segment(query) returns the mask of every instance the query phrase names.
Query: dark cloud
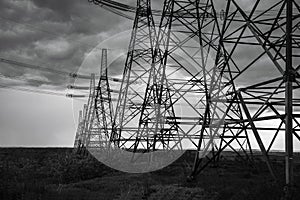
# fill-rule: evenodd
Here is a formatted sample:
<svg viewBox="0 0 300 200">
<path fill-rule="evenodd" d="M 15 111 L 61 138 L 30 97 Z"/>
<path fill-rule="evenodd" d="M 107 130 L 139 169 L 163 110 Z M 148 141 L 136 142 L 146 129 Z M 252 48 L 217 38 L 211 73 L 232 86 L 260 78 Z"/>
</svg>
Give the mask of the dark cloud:
<svg viewBox="0 0 300 200">
<path fill-rule="evenodd" d="M 122 18 L 103 9 L 98 6 L 83 0 L 67 0 L 63 1 L 55 0 L 48 0 L 44 1 L 38 0 L 2 0 L 0 3 L 0 21 L 1 25 L 0 32 L 0 56 L 6 58 L 36 65 L 41 65 L 55 69 L 72 72 L 76 71 L 83 61 L 85 54 L 95 47 L 101 41 L 112 35 L 130 27 L 132 22 Z M 63 82 L 61 76 L 52 76 L 47 73 L 40 74 L 45 76 L 56 85 Z M 1 72 L 5 71 L 6 75 L 11 70 L 10 76 L 14 75 L 15 71 L 19 72 L 15 75 L 19 76 L 22 70 L 1 69 Z M 23 69 L 23 73 L 28 72 Z M 6 67 L 3 63 L 0 65 Z"/>
<path fill-rule="evenodd" d="M 72 14 L 73 16 L 76 12 L 76 8 L 81 5 L 82 7 L 83 1 L 79 1 L 65 0 L 63 2 L 58 0 L 47 0 L 43 1 L 39 0 L 32 0 L 33 3 L 40 9 L 51 11 L 47 17 L 52 20 L 55 21 L 60 21 L 67 22 L 72 20 Z"/>
<path fill-rule="evenodd" d="M 54 0 L 0 0 L 0 57 L 51 69 L 61 71 L 76 72 L 81 65 L 88 52 L 98 45 L 101 41 L 105 40 L 113 35 L 131 27 L 132 21 L 125 19 L 107 11 L 85 0 L 66 0 L 62 1 Z M 9 88 L 0 90 L 1 102 L 0 131 L 1 140 L 0 145 L 13 146 L 72 146 L 75 130 L 72 116 L 78 112 L 72 113 L 72 100 L 61 96 L 46 95 L 12 90 Z M 21 67 L 0 62 L 0 87 L 7 86 L 20 89 L 25 88 L 35 91 L 49 91 L 63 94 L 67 93 L 66 86 L 74 81 L 74 79 L 55 73 Z"/>
</svg>

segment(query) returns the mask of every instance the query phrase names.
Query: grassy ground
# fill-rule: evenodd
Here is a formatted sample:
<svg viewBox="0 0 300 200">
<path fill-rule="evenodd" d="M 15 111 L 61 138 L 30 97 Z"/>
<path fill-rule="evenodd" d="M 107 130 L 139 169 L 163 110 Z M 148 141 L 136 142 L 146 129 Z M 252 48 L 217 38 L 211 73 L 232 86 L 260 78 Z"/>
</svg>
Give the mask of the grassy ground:
<svg viewBox="0 0 300 200">
<path fill-rule="evenodd" d="M 260 156 L 255 157 L 254 167 L 250 167 L 250 165 L 235 158 L 231 153 L 227 152 L 218 164 L 210 166 L 203 171 L 194 181 L 187 181 L 187 177 L 191 169 L 193 157 L 190 152 L 184 155 L 177 161 L 171 165 L 161 170 L 145 174 L 129 174 L 116 171 L 107 167 L 100 163 L 91 156 L 85 157 L 73 154 L 72 149 L 62 148 L 1 148 L 0 151 L 0 199 L 7 200 L 34 200 L 36 199 L 63 200 L 116 199 L 114 200 L 134 199 L 138 200 L 142 199 L 155 200 L 182 200 L 186 199 L 191 200 L 201 199 L 206 200 L 229 199 L 236 200 L 243 199 L 247 200 L 270 199 L 280 199 L 283 193 L 283 181 L 274 182 Z M 284 166 L 282 154 L 272 155 L 271 159 L 274 164 L 279 180 L 284 180 Z M 300 183 L 300 164 L 296 159 L 295 174 L 295 183 Z M 296 184 L 294 199 L 300 199 L 300 190 Z"/>
</svg>

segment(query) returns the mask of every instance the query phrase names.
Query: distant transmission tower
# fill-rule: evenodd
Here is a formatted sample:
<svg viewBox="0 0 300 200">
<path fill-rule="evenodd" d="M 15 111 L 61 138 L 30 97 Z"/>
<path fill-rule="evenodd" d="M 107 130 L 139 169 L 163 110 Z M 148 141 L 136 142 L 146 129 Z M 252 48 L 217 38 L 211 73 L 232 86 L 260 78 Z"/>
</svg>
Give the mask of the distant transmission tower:
<svg viewBox="0 0 300 200">
<path fill-rule="evenodd" d="M 78 89 L 89 89 L 89 92 L 87 104 L 84 105 L 83 111 L 80 111 L 79 116 L 78 125 L 76 134 L 74 146 L 77 150 L 77 152 L 81 152 L 86 148 L 90 150 L 94 149 L 105 148 L 110 144 L 111 131 L 113 115 L 113 106 L 111 102 L 112 101 L 110 92 L 111 90 L 109 85 L 107 63 L 107 49 L 102 49 L 102 55 L 101 60 L 99 81 L 97 87 L 95 84 L 95 75 L 91 73 L 90 79 L 90 83 L 89 87 L 72 86 L 71 88 Z"/>
<path fill-rule="evenodd" d="M 96 143 L 94 139 L 97 134 L 98 131 L 95 126 L 96 120 L 95 102 L 96 91 L 95 90 L 95 74 L 91 74 L 91 77 L 89 91 L 88 101 L 85 111 L 85 115 L 83 129 L 83 143 L 85 148 L 86 148 L 93 146 L 98 144 Z"/>
<path fill-rule="evenodd" d="M 87 138 L 85 143 L 88 150 L 99 149 L 108 147 L 110 144 L 110 137 L 112 124 L 113 114 L 113 109 L 111 101 L 111 96 L 110 92 L 111 92 L 108 79 L 107 58 L 107 49 L 102 49 L 102 53 L 100 69 L 100 74 L 99 81 L 97 87 L 95 87 L 95 77 L 92 73 L 92 77 L 90 87 L 90 93 L 88 103 L 88 110 L 86 132 Z"/>
<path fill-rule="evenodd" d="M 112 129 L 113 117 L 113 109 L 110 86 L 108 78 L 107 54 L 107 49 L 102 49 L 101 65 L 100 70 L 100 76 L 97 88 L 96 89 L 95 105 L 96 123 L 97 128 L 98 127 L 97 138 L 96 142 L 98 141 L 100 146 L 106 148 L 108 144 L 109 145 L 110 145 L 110 141 Z"/>
<path fill-rule="evenodd" d="M 82 147 L 83 143 L 82 142 L 82 135 L 83 121 L 82 110 L 79 111 L 78 124 L 75 137 L 74 147 L 74 151 L 79 152 L 79 151 Z"/>
</svg>

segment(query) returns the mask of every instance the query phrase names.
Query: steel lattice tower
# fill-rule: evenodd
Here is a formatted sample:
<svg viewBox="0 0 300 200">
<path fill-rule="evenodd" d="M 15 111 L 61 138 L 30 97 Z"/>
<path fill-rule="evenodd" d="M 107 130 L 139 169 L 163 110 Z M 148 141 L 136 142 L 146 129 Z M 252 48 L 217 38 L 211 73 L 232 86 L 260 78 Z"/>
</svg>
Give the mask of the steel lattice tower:
<svg viewBox="0 0 300 200">
<path fill-rule="evenodd" d="M 135 138 L 138 130 L 136 123 L 138 122 L 144 97 L 142 92 L 146 86 L 152 59 L 156 35 L 155 26 L 151 10 L 150 0 L 138 0 L 135 18 L 131 35 L 122 81 L 120 88 L 113 125 L 112 140 L 119 148 L 131 149 Z"/>
<path fill-rule="evenodd" d="M 90 83 L 88 100 L 86 108 L 84 109 L 85 111 L 85 115 L 84 113 L 85 119 L 84 117 L 83 134 L 83 141 L 84 147 L 88 148 L 91 147 L 96 146 L 98 145 L 96 141 L 94 139 L 97 134 L 98 129 L 95 129 L 96 116 L 95 107 L 95 98 L 96 94 L 95 85 L 95 74 L 91 74 L 91 78 Z"/>
<path fill-rule="evenodd" d="M 113 106 L 111 102 L 111 91 L 108 78 L 107 59 L 107 49 L 102 49 L 101 63 L 100 68 L 100 75 L 97 87 L 95 87 L 95 82 L 92 80 L 95 78 L 93 74 L 90 86 L 90 93 L 88 103 L 88 120 L 88 125 L 86 131 L 87 133 L 86 148 L 93 151 L 94 150 L 104 149 L 110 146 L 111 129 L 112 125 L 113 117 Z"/>
<path fill-rule="evenodd" d="M 101 63 L 100 72 L 100 76 L 97 88 L 96 87 L 95 105 L 94 103 L 95 113 L 95 119 L 93 120 L 96 120 L 94 125 L 96 130 L 97 130 L 96 135 L 95 142 L 99 144 L 98 148 L 107 148 L 109 144 L 110 145 L 111 130 L 113 119 L 113 109 L 110 86 L 108 78 L 107 57 L 107 49 L 102 49 Z"/>
<path fill-rule="evenodd" d="M 150 151 L 180 146 L 183 140 L 188 139 L 197 150 L 192 176 L 199 174 L 208 164 L 217 159 L 222 151 L 229 148 L 236 152 L 239 157 L 243 158 L 242 153 L 249 159 L 252 152 L 253 141 L 256 141 L 272 175 L 276 180 L 276 174 L 269 159 L 269 153 L 280 134 L 284 133 L 286 153 L 286 182 L 289 187 L 293 184 L 293 140 L 300 140 L 300 116 L 299 112 L 300 104 L 299 83 L 300 59 L 299 55 L 300 43 L 300 6 L 296 0 L 276 0 L 270 1 L 254 0 L 252 7 L 245 7 L 242 0 L 227 0 L 221 12 L 217 12 L 213 0 L 197 0 L 193 1 L 183 0 L 165 0 L 158 29 L 155 29 L 149 1 L 138 1 L 133 30 L 123 76 L 119 99 L 117 105 L 118 109 L 114 118 L 112 141 L 120 147 L 143 149 Z M 134 87 L 135 81 L 141 81 L 145 92 L 142 96 Z M 179 110 L 182 105 L 187 106 L 188 114 Z M 213 151 L 209 154 L 202 154 L 208 148 Z M 138 126 L 130 126 L 131 122 L 138 122 Z M 263 139 L 266 135 L 272 135 L 269 139 Z M 140 74 L 136 74 L 136 69 L 140 70 Z M 190 94 L 194 98 L 187 98 Z"/>
<path fill-rule="evenodd" d="M 231 138 L 231 142 L 225 142 L 228 147 L 233 140 L 237 142 L 245 152 L 243 144 L 237 140 L 241 138 L 249 143 L 247 136 L 231 135 L 226 135 L 226 131 L 221 132 L 220 125 L 224 120 L 224 114 L 237 114 L 237 108 L 224 112 L 225 103 L 211 100 L 224 98 L 223 86 L 227 81 L 221 75 L 221 68 L 224 61 L 223 54 L 218 43 L 220 36 L 220 26 L 218 22 L 218 17 L 210 0 L 192 2 L 188 1 L 169 1 L 165 0 L 159 28 L 156 35 L 155 24 L 151 12 L 150 1 L 138 1 L 134 23 L 121 86 L 112 128 L 112 135 L 110 140 L 120 148 L 152 150 L 161 149 L 182 148 L 182 143 L 187 141 L 198 149 L 194 169 L 198 169 L 199 161 L 209 148 L 221 150 L 213 139 L 217 138 L 226 141 L 222 138 Z M 137 82 L 145 92 L 144 96 L 135 90 Z M 181 104 L 189 108 L 182 108 L 190 113 L 181 113 Z M 227 92 L 232 89 L 232 85 L 228 84 Z M 193 96 L 188 98 L 189 94 Z"/>
<path fill-rule="evenodd" d="M 165 1 L 157 37 L 157 42 L 155 48 L 155 53 L 152 62 L 152 66 L 145 95 L 139 127 L 139 136 L 136 141 L 135 148 L 138 148 L 141 138 L 147 139 L 151 138 L 152 143 L 146 142 L 154 150 L 158 148 L 166 149 L 171 148 L 182 148 L 182 142 L 185 140 L 197 146 L 195 142 L 202 133 L 202 139 L 204 139 L 204 131 L 199 134 L 199 126 L 203 125 L 209 89 L 207 84 L 210 77 L 209 73 L 211 69 L 207 69 L 208 56 L 214 47 L 213 44 L 214 38 L 213 34 L 208 33 L 203 33 L 205 28 L 209 29 L 214 26 L 214 20 L 209 19 L 211 4 L 207 1 L 203 2 L 197 1 L 193 2 L 187 1 Z M 183 103 L 187 107 L 182 108 L 189 110 L 189 115 L 186 113 L 180 113 L 179 109 Z M 195 102 L 190 102 L 191 98 L 187 98 L 188 95 L 193 95 Z M 206 133 L 207 139 L 210 140 L 209 133 Z M 211 113 L 207 111 L 207 116 Z M 204 30 L 200 33 L 198 30 Z M 174 144 L 170 146 L 170 142 Z"/>
<path fill-rule="evenodd" d="M 91 73 L 90 79 L 90 83 L 89 87 L 83 87 L 73 86 L 70 88 L 79 89 L 89 89 L 89 93 L 87 102 L 84 106 L 83 111 L 80 111 L 77 130 L 75 140 L 74 147 L 78 149 L 77 151 L 79 152 L 83 149 L 87 148 L 90 150 L 96 150 L 100 149 L 105 148 L 110 145 L 111 129 L 113 117 L 113 106 L 111 102 L 111 90 L 109 85 L 107 63 L 107 49 L 102 49 L 102 53 L 101 60 L 99 81 L 96 88 L 95 83 L 95 75 Z"/>
<path fill-rule="evenodd" d="M 275 178 L 276 174 L 272 168 L 268 154 L 277 138 L 280 133 L 285 133 L 286 151 L 286 182 L 289 187 L 292 183 L 293 137 L 300 139 L 299 134 L 299 113 L 292 113 L 299 108 L 299 55 L 300 40 L 299 23 L 299 4 L 295 1 L 280 1 L 266 2 L 258 0 L 254 3 L 252 8 L 247 13 L 239 0 L 229 0 L 227 2 L 222 30 L 220 33 L 220 44 L 221 50 L 224 55 L 224 62 L 222 72 L 222 76 L 229 77 L 230 82 L 227 84 L 232 84 L 234 89 L 231 93 L 228 93 L 227 104 L 229 109 L 236 104 L 239 108 L 240 116 L 236 116 L 230 115 L 231 119 L 225 120 L 224 125 L 225 128 L 230 126 L 230 130 L 238 129 L 235 133 L 236 136 L 247 131 L 252 132 L 266 161 L 271 174 Z M 271 138 L 267 144 L 262 141 L 262 135 L 273 133 Z M 247 50 L 248 61 L 241 59 L 241 54 Z"/>
<path fill-rule="evenodd" d="M 82 110 L 79 111 L 78 124 L 75 137 L 74 145 L 74 149 L 77 153 L 82 147 L 82 126 L 83 128 L 82 123 L 83 121 Z"/>
</svg>

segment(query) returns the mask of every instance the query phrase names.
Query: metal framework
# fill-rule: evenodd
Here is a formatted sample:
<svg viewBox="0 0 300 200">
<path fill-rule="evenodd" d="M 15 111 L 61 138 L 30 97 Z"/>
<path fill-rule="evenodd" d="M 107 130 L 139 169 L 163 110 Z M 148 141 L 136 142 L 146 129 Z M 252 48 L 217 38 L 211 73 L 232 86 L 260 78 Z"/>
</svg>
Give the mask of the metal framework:
<svg viewBox="0 0 300 200">
<path fill-rule="evenodd" d="M 85 148 L 89 147 L 90 145 L 94 145 L 93 139 L 94 133 L 93 134 L 94 131 L 97 132 L 97 130 L 94 130 L 95 119 L 96 119 L 95 115 L 95 111 L 94 107 L 95 103 L 95 79 L 95 74 L 92 74 L 91 76 L 90 85 L 89 89 L 90 88 L 89 92 L 88 101 L 86 105 L 83 110 L 84 110 L 84 116 L 83 125 L 82 142 Z"/>
<path fill-rule="evenodd" d="M 74 152 L 75 150 L 77 154 L 77 151 L 79 154 L 79 151 L 82 147 L 83 143 L 82 145 L 82 135 L 81 135 L 83 131 L 82 132 L 83 124 L 82 126 L 83 121 L 82 110 L 79 111 L 78 124 L 75 137 L 74 146 Z"/>
<path fill-rule="evenodd" d="M 285 134 L 286 162 L 286 183 L 289 189 L 293 183 L 293 140 L 300 140 L 300 94 L 299 90 L 300 52 L 300 4 L 295 0 L 277 0 L 269 1 L 255 0 L 250 7 L 240 0 L 230 0 L 223 2 L 224 6 L 216 6 L 214 0 L 165 0 L 163 11 L 154 11 L 155 15 L 161 15 L 159 26 L 155 27 L 149 0 L 138 0 L 136 10 L 131 38 L 115 113 L 112 119 L 111 100 L 103 107 L 101 98 L 96 103 L 98 112 L 96 119 L 103 119 L 100 127 L 104 128 L 112 143 L 119 147 L 135 151 L 139 149 L 154 151 L 158 149 L 181 149 L 185 142 L 190 143 L 197 152 L 191 177 L 196 177 L 208 164 L 217 159 L 222 151 L 229 148 L 236 152 L 240 157 L 247 160 L 251 158 L 253 141 L 257 143 L 272 175 L 276 180 L 276 174 L 269 159 L 269 153 L 281 134 Z M 109 107 L 110 113 L 108 119 L 112 120 L 111 131 L 109 122 L 104 122 L 102 110 Z M 132 7 L 126 7 L 122 4 L 117 4 L 112 8 L 124 12 L 132 12 Z M 93 112 L 87 109 L 86 119 L 93 116 Z M 203 154 L 208 150 L 213 150 L 208 154 Z M 99 4 L 103 1 L 92 1 Z M 110 7 L 105 0 L 105 6 Z"/>
<path fill-rule="evenodd" d="M 210 103 L 210 98 L 222 98 L 220 94 L 224 88 L 222 87 L 223 81 L 222 77 L 213 78 L 220 73 L 214 66 L 212 57 L 217 55 L 217 39 L 220 35 L 213 33 L 217 28 L 216 16 L 212 14 L 212 6 L 210 1 L 199 1 L 195 3 L 187 1 L 165 1 L 159 28 L 155 30 L 154 22 L 151 12 L 150 5 L 149 1 L 138 1 L 135 19 L 121 85 L 113 127 L 112 140 L 118 147 L 134 151 L 141 150 L 148 151 L 177 149 L 182 150 L 184 145 L 190 148 L 196 148 L 204 154 L 215 145 L 213 138 L 218 136 L 218 126 L 212 129 L 211 123 L 220 123 L 223 114 L 220 104 L 225 105 L 220 102 Z"/>
<path fill-rule="evenodd" d="M 87 149 L 91 150 L 96 148 L 105 148 L 109 143 L 111 133 L 111 129 L 113 118 L 113 107 L 112 103 L 111 92 L 108 75 L 107 62 L 107 49 L 102 49 L 102 55 L 101 60 L 99 81 L 97 87 L 95 85 L 95 75 L 91 73 L 90 79 L 90 83 L 89 87 L 85 87 L 73 86 L 69 88 L 76 89 L 88 89 L 89 93 L 87 102 L 84 106 L 83 111 L 80 111 L 79 115 L 78 126 L 75 139 L 74 147 L 78 149 L 77 152 L 82 152 L 82 149 Z"/>
<path fill-rule="evenodd" d="M 106 148 L 111 143 L 109 142 L 110 138 L 111 129 L 113 118 L 113 106 L 111 100 L 111 91 L 108 78 L 107 59 L 107 49 L 102 49 L 101 63 L 100 70 L 100 75 L 98 84 L 96 88 L 91 85 L 90 90 L 91 90 L 90 94 L 90 98 L 94 100 L 90 102 L 93 110 L 92 112 L 92 116 L 90 120 L 90 127 L 88 131 L 88 136 L 89 134 L 88 140 L 86 146 L 89 150 L 96 148 Z"/>
<path fill-rule="evenodd" d="M 228 108 L 237 105 L 240 114 L 237 116 L 230 115 L 230 119 L 225 119 L 224 124 L 224 128 L 229 128 L 232 132 L 237 126 L 238 131 L 233 135 L 237 136 L 243 132 L 248 131 L 253 134 L 265 159 L 272 176 L 276 179 L 276 175 L 268 158 L 268 154 L 277 138 L 280 133 L 285 133 L 286 163 L 286 183 L 289 188 L 292 184 L 293 140 L 293 136 L 299 140 L 299 124 L 299 68 L 299 38 L 300 34 L 299 29 L 299 4 L 295 1 L 286 1 L 280 0 L 268 2 L 256 0 L 251 9 L 246 12 L 241 1 L 233 0 L 229 0 L 226 5 L 224 21 L 220 35 L 220 46 L 224 59 L 222 70 L 222 76 L 229 77 L 229 84 L 233 85 L 234 90 L 227 94 L 227 102 Z M 267 144 L 263 142 L 262 137 L 267 134 L 273 135 Z M 247 53 L 247 60 L 243 59 L 243 54 Z M 197 174 L 201 168 L 193 173 Z"/>
<path fill-rule="evenodd" d="M 210 123 L 213 123 L 220 119 L 216 111 L 216 105 L 210 104 L 209 101 L 210 96 L 219 94 L 222 89 L 221 85 L 222 79 L 213 80 L 213 74 L 218 73 L 216 69 L 212 67 L 212 61 L 210 56 L 215 55 L 216 48 L 215 42 L 218 35 L 213 34 L 213 31 L 216 26 L 216 22 L 214 18 L 211 14 L 212 6 L 209 1 L 197 1 L 193 2 L 185 1 L 165 1 L 161 19 L 158 31 L 157 42 L 155 48 L 155 53 L 152 62 L 152 66 L 142 109 L 142 114 L 139 126 L 139 136 L 135 143 L 135 148 L 138 148 L 141 138 L 151 138 L 152 143 L 148 144 L 154 151 L 160 144 L 162 149 L 175 148 L 185 148 L 181 145 L 189 146 L 189 148 L 196 148 L 204 154 L 206 153 L 208 149 L 214 146 L 212 139 L 216 136 L 216 131 L 211 129 Z M 211 84 L 213 81 L 218 83 Z"/>
<path fill-rule="evenodd" d="M 144 97 L 143 95 L 143 91 L 147 84 L 147 77 L 149 76 L 149 72 L 153 55 L 153 47 L 155 44 L 156 32 L 153 18 L 151 10 L 150 0 L 138 0 L 135 18 L 132 31 L 126 60 L 120 88 L 119 95 L 116 107 L 116 111 L 112 128 L 113 128 L 111 141 L 120 148 L 130 149 L 132 145 L 132 141 L 134 141 L 138 131 L 136 124 L 138 122 Z"/>
</svg>

